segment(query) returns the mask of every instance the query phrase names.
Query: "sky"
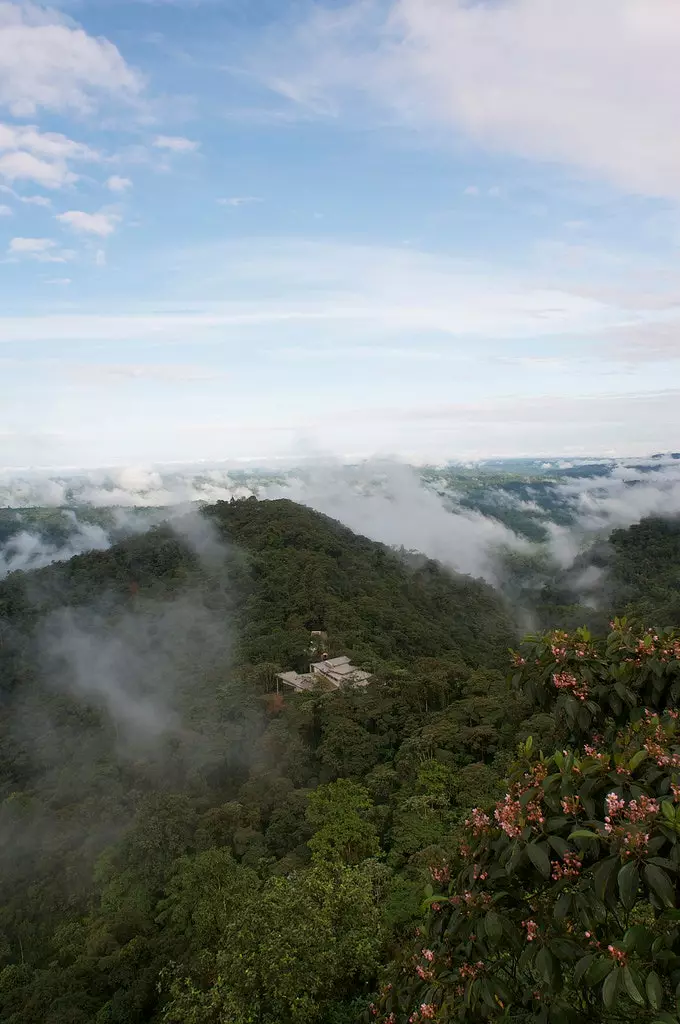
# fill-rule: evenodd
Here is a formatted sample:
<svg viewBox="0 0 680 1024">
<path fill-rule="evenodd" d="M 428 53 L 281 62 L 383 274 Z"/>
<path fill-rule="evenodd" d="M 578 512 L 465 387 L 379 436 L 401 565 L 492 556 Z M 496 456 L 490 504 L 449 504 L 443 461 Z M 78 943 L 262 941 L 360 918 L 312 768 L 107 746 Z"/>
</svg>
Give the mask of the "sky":
<svg viewBox="0 0 680 1024">
<path fill-rule="evenodd" d="M 675 0 L 235 0 L 63 0 L 50 6 L 0 0 L 0 468 L 85 467 L 224 460 L 392 456 L 418 461 L 533 455 L 641 455 L 680 448 L 680 62 L 680 9 Z"/>
</svg>

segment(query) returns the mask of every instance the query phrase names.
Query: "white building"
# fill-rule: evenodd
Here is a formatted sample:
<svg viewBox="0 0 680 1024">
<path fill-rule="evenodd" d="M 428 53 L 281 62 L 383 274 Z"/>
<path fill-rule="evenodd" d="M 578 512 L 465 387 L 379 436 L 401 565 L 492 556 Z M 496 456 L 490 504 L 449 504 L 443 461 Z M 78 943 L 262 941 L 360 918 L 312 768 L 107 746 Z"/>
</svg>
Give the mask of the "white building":
<svg viewBox="0 0 680 1024">
<path fill-rule="evenodd" d="M 372 677 L 370 672 L 359 669 L 352 665 L 349 658 L 345 656 L 340 656 L 311 664 L 308 673 L 300 674 L 294 671 L 286 672 L 277 675 L 277 687 L 279 682 L 298 691 L 312 690 L 315 686 L 325 690 L 335 690 L 344 685 L 357 686 L 366 686 Z"/>
</svg>

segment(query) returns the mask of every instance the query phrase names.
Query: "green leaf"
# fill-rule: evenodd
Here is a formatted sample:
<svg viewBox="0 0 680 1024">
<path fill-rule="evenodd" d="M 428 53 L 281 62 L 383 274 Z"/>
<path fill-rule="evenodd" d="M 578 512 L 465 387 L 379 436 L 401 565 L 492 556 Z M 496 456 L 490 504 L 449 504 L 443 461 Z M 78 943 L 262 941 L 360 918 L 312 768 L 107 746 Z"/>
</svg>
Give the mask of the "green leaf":
<svg viewBox="0 0 680 1024">
<path fill-rule="evenodd" d="M 551 985 L 553 980 L 555 969 L 554 959 L 550 951 L 544 946 L 536 956 L 535 965 L 540 976 L 546 985 Z"/>
<path fill-rule="evenodd" d="M 589 986 L 594 986 L 604 979 L 614 968 L 614 961 L 609 957 L 603 957 L 594 962 L 587 972 L 586 981 Z"/>
<path fill-rule="evenodd" d="M 659 1017 L 651 1024 L 680 1024 L 680 1022 L 678 1022 L 678 1018 L 666 1011 L 661 1011 Z"/>
<path fill-rule="evenodd" d="M 649 929 L 642 925 L 634 925 L 625 932 L 621 945 L 626 952 L 632 952 L 636 951 L 642 956 L 651 946 L 653 936 Z"/>
<path fill-rule="evenodd" d="M 644 1006 L 646 1003 L 642 988 L 642 984 L 639 977 L 634 969 L 627 965 L 623 969 L 623 977 L 626 990 L 633 1002 L 640 1006 Z"/>
<path fill-rule="evenodd" d="M 665 905 L 672 908 L 675 902 L 675 890 L 668 876 L 665 871 L 655 865 L 647 864 L 644 871 L 645 879 L 648 885 Z"/>
<path fill-rule="evenodd" d="M 646 990 L 647 998 L 651 1006 L 655 1010 L 659 1010 L 663 1002 L 663 988 L 659 976 L 655 971 L 651 971 L 648 975 L 646 981 Z"/>
<path fill-rule="evenodd" d="M 564 857 L 565 852 L 569 852 L 573 851 L 567 841 L 558 836 L 551 835 L 547 837 L 550 845 L 560 857 Z"/>
<path fill-rule="evenodd" d="M 663 815 L 667 820 L 673 824 L 675 823 L 675 810 L 672 802 L 668 801 L 661 802 L 661 810 Z"/>
<path fill-rule="evenodd" d="M 543 876 L 546 879 L 550 878 L 551 870 L 550 860 L 546 852 L 545 848 L 535 843 L 531 843 L 526 848 L 527 854 L 534 865 Z"/>
<path fill-rule="evenodd" d="M 585 974 L 595 958 L 595 954 L 588 954 L 580 959 L 574 968 L 573 979 L 575 985 L 578 986 L 581 982 Z"/>
<path fill-rule="evenodd" d="M 618 885 L 621 901 L 625 909 L 630 911 L 635 903 L 639 885 L 639 875 L 637 867 L 634 861 L 630 861 L 621 868 L 618 874 Z"/>
<path fill-rule="evenodd" d="M 612 857 L 599 863 L 596 867 L 593 872 L 595 894 L 600 901 L 604 902 L 607 887 L 614 870 L 619 862 L 618 857 Z"/>
<path fill-rule="evenodd" d="M 584 829 L 579 829 L 581 830 L 576 830 L 569 835 L 569 840 L 578 839 L 576 838 L 587 839 L 595 839 L 599 841 L 600 837 L 597 833 Z"/>
<path fill-rule="evenodd" d="M 493 944 L 497 944 L 501 939 L 503 930 L 502 921 L 498 914 L 492 910 L 487 913 L 484 921 L 486 934 Z"/>
<path fill-rule="evenodd" d="M 572 902 L 572 896 L 568 893 L 562 893 L 556 902 L 554 910 L 554 916 L 556 920 L 564 920 L 570 911 Z"/>
<path fill-rule="evenodd" d="M 642 749 L 635 754 L 631 759 L 629 763 L 628 767 L 631 772 L 635 771 L 636 769 L 648 755 L 646 750 Z"/>
<path fill-rule="evenodd" d="M 620 973 L 619 969 L 610 971 L 603 984 L 602 991 L 602 998 L 605 1009 L 611 1010 L 615 1003 L 620 981 Z"/>
</svg>

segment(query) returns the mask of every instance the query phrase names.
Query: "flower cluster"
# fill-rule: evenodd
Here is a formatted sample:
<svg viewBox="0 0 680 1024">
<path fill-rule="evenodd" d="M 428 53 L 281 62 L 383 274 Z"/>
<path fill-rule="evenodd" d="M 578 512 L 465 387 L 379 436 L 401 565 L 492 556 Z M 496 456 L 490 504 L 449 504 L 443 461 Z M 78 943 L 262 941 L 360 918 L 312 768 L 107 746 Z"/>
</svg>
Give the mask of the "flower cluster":
<svg viewBox="0 0 680 1024">
<path fill-rule="evenodd" d="M 665 728 L 657 716 L 646 710 L 645 717 L 645 723 L 648 733 L 644 746 L 650 758 L 654 759 L 659 767 L 670 767 L 675 768 L 680 767 L 680 754 L 670 752 L 670 742 L 675 733 L 675 715 L 668 713 L 672 720 Z"/>
<path fill-rule="evenodd" d="M 488 893 L 476 893 L 466 890 L 462 896 L 458 895 L 452 896 L 449 902 L 454 906 L 459 907 L 464 906 L 469 911 L 473 911 L 488 908 L 492 902 L 492 896 Z"/>
<path fill-rule="evenodd" d="M 627 955 L 625 951 L 618 948 L 611 944 L 607 948 L 610 955 L 617 963 L 624 966 L 627 960 Z"/>
<path fill-rule="evenodd" d="M 562 798 L 561 802 L 561 806 L 565 814 L 571 815 L 575 815 L 578 813 L 580 802 L 580 798 L 577 794 L 573 796 L 567 796 Z"/>
<path fill-rule="evenodd" d="M 522 809 L 519 801 L 512 798 L 510 794 L 507 794 L 504 800 L 499 803 L 494 812 L 494 817 L 497 823 L 504 833 L 511 838 L 519 838 L 523 831 L 520 821 L 522 814 Z"/>
<path fill-rule="evenodd" d="M 431 864 L 430 869 L 430 873 L 433 880 L 441 884 L 447 884 L 450 880 L 450 874 L 448 866 L 437 867 Z"/>
<path fill-rule="evenodd" d="M 643 794 L 638 798 L 627 803 L 624 799 L 611 792 L 606 798 L 605 832 L 613 838 L 617 838 L 620 842 L 622 851 L 626 856 L 640 855 L 646 852 L 650 837 L 646 827 L 659 814 L 659 801 Z"/>
<path fill-rule="evenodd" d="M 634 823 L 644 822 L 657 816 L 659 812 L 659 805 L 658 801 L 643 794 L 636 800 L 631 800 L 627 809 L 627 816 L 628 820 Z"/>
<path fill-rule="evenodd" d="M 553 684 L 558 691 L 569 691 L 577 700 L 584 701 L 589 697 L 589 692 L 586 683 L 582 680 L 577 679 L 574 675 L 565 671 L 553 674 Z"/>
<path fill-rule="evenodd" d="M 587 656 L 588 652 L 588 646 L 586 642 L 569 636 L 566 632 L 560 631 L 553 631 L 548 638 L 551 653 L 556 661 L 563 661 L 568 657 L 570 653 L 576 657 L 583 658 Z"/>
<path fill-rule="evenodd" d="M 534 941 L 538 933 L 538 927 L 537 923 L 533 920 L 527 920 L 522 922 L 522 926 L 526 929 L 527 935 L 527 941 L 530 942 Z"/>
<path fill-rule="evenodd" d="M 481 960 L 475 963 L 476 964 L 464 963 L 459 969 L 459 974 L 462 979 L 467 980 L 474 980 L 484 968 L 484 964 Z"/>
<path fill-rule="evenodd" d="M 666 664 L 672 661 L 680 660 L 680 640 L 675 636 L 660 637 L 654 630 L 648 629 L 643 637 L 635 639 L 630 630 L 626 637 L 629 646 L 621 648 L 630 652 L 632 656 L 625 658 L 625 661 L 639 667 L 643 664 L 646 659 L 655 658 Z"/>
<path fill-rule="evenodd" d="M 473 808 L 470 818 L 465 821 L 465 826 L 470 829 L 475 837 L 479 837 L 489 831 L 491 826 L 491 822 L 489 816 L 479 808 Z"/>
<path fill-rule="evenodd" d="M 578 877 L 582 868 L 582 861 L 576 853 L 572 852 L 565 852 L 562 863 L 555 861 L 551 861 L 552 873 L 552 879 L 556 881 L 567 879 L 573 879 Z"/>
</svg>

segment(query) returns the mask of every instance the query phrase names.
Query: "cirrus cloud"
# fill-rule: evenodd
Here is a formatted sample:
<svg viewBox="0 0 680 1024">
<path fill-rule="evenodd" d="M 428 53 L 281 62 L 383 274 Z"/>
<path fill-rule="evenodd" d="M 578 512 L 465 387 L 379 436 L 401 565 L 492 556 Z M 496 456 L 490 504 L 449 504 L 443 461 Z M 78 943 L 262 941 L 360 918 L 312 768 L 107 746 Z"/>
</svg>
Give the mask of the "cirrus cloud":
<svg viewBox="0 0 680 1024">
<path fill-rule="evenodd" d="M 293 42 L 287 33 L 284 47 L 279 41 L 261 57 L 260 74 L 273 90 L 314 114 L 335 116 L 359 92 L 364 109 L 366 94 L 380 106 L 390 108 L 402 121 L 417 127 L 442 124 L 488 148 L 538 160 L 555 162 L 601 178 L 627 191 L 676 198 L 680 195 L 680 137 L 677 131 L 677 96 L 680 92 L 680 17 L 674 0 L 572 0 L 569 4 L 543 0 L 506 0 L 500 3 L 474 3 L 464 0 L 354 0 L 340 8 L 317 7 L 314 16 L 299 26 Z"/>
</svg>

